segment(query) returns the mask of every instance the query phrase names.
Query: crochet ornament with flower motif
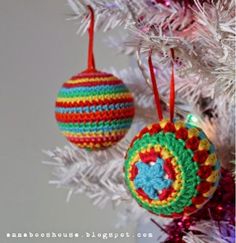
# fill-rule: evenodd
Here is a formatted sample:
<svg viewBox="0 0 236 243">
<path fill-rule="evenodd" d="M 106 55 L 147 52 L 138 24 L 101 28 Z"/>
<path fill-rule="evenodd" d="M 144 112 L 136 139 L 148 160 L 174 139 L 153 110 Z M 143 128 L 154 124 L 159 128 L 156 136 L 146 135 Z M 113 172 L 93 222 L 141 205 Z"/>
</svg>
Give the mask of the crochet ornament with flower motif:
<svg viewBox="0 0 236 243">
<path fill-rule="evenodd" d="M 96 70 L 93 52 L 94 20 L 94 13 L 91 7 L 88 6 L 91 15 L 91 19 L 89 33 L 88 68 L 64 83 L 58 94 L 56 101 L 56 106 L 55 115 L 60 129 L 67 139 L 72 143 L 81 148 L 94 149 L 100 149 L 108 147 L 114 144 L 123 138 L 131 125 L 134 114 L 134 104 L 132 95 L 123 82 L 123 81 L 110 74 L 102 72 Z"/>
<path fill-rule="evenodd" d="M 139 132 L 134 138 L 130 145 L 126 155 L 124 168 L 126 185 L 134 198 L 140 206 L 155 214 L 167 217 L 181 217 L 185 215 L 190 215 L 202 207 L 212 196 L 218 185 L 220 170 L 220 164 L 216 157 L 215 148 L 202 130 L 183 121 L 173 119 L 174 113 L 174 69 L 172 61 L 172 74 L 170 84 L 170 119 L 163 119 L 159 96 L 151 57 L 150 53 L 149 60 L 150 73 L 153 86 L 155 101 L 160 122 L 146 127 Z M 172 57 L 174 56 L 172 50 Z"/>
</svg>

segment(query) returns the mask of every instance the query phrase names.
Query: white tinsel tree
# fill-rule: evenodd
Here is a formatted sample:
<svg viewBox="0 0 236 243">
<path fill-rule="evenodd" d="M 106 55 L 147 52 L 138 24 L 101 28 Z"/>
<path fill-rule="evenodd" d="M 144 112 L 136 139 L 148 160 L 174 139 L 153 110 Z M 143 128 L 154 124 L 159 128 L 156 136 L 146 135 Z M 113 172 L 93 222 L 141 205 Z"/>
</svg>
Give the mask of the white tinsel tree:
<svg viewBox="0 0 236 243">
<path fill-rule="evenodd" d="M 230 169 L 234 158 L 235 141 L 234 137 L 235 81 L 235 0 L 189 1 L 168 1 L 142 0 L 138 1 L 128 0 L 86 0 L 82 1 L 76 0 L 67 0 L 73 12 L 71 19 L 78 22 L 78 34 L 84 34 L 87 30 L 89 23 L 87 5 L 91 5 L 95 12 L 96 20 L 96 30 L 107 30 L 107 42 L 109 47 L 116 48 L 118 52 L 131 57 L 133 66 L 125 70 L 119 71 L 112 69 L 113 73 L 121 78 L 133 92 L 136 105 L 136 116 L 128 136 L 116 145 L 106 150 L 91 152 L 78 149 L 71 145 L 46 152 L 51 162 L 44 162 L 53 166 L 54 179 L 50 182 L 60 187 L 65 187 L 69 189 L 68 198 L 73 194 L 83 193 L 93 200 L 95 205 L 103 207 L 110 201 L 117 206 L 122 202 L 126 207 L 125 212 L 120 213 L 119 226 L 128 222 L 131 215 L 133 220 L 142 217 L 151 217 L 133 201 L 124 184 L 122 171 L 125 153 L 133 136 L 144 126 L 156 120 L 153 94 L 146 65 L 148 52 L 153 50 L 155 67 L 158 74 L 158 80 L 163 108 L 168 108 L 169 84 L 171 58 L 169 54 L 170 47 L 174 49 L 175 55 L 176 105 L 176 116 L 184 119 L 189 118 L 188 114 L 192 114 L 192 122 L 201 127 L 215 145 L 223 167 Z M 219 231 L 215 224 L 207 221 L 199 223 L 183 238 L 187 242 L 232 242 L 221 238 Z M 123 27 L 126 32 L 119 40 L 109 35 L 109 30 L 117 27 Z"/>
</svg>

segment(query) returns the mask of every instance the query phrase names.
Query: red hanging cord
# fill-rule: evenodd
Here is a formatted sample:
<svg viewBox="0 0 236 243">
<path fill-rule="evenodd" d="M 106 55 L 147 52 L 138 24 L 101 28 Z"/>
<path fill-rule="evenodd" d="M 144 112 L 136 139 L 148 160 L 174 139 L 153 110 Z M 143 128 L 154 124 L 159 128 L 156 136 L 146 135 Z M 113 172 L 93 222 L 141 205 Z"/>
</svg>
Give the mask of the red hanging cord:
<svg viewBox="0 0 236 243">
<path fill-rule="evenodd" d="M 161 120 L 163 119 L 162 109 L 161 106 L 160 99 L 158 91 L 156 79 L 153 66 L 152 59 L 152 52 L 150 51 L 148 60 L 150 73 L 153 89 L 154 95 L 156 106 L 157 113 L 160 121 Z"/>
<path fill-rule="evenodd" d="M 171 55 L 172 59 L 171 64 L 171 71 L 170 88 L 170 94 L 169 101 L 170 117 L 170 121 L 172 122 L 174 117 L 174 113 L 175 99 L 175 86 L 174 69 L 174 51 L 172 47 L 171 49 Z"/>
<path fill-rule="evenodd" d="M 97 68 L 95 68 L 95 63 L 93 50 L 94 42 L 94 23 L 95 19 L 94 12 L 91 6 L 87 5 L 89 6 L 87 6 L 90 12 L 90 25 L 88 31 L 89 35 L 89 39 L 88 54 L 88 66 L 87 70 L 89 71 L 93 71 Z"/>
<path fill-rule="evenodd" d="M 160 121 L 161 120 L 163 119 L 163 117 L 161 105 L 159 94 L 158 90 L 157 83 L 154 71 L 152 60 L 152 52 L 150 51 L 148 60 L 150 73 L 153 89 L 156 107 L 157 113 Z M 174 50 L 172 49 L 171 48 L 172 65 L 171 70 L 170 89 L 169 107 L 170 111 L 170 120 L 172 123 L 174 116 L 175 96 L 175 87 L 174 68 Z"/>
</svg>

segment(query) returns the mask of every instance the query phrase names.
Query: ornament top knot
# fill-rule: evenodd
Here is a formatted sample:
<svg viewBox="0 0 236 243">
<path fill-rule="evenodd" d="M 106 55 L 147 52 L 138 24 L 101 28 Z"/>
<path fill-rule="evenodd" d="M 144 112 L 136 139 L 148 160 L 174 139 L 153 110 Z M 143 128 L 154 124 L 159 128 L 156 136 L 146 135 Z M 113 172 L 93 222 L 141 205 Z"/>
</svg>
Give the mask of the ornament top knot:
<svg viewBox="0 0 236 243">
<path fill-rule="evenodd" d="M 61 131 L 70 142 L 81 148 L 92 149 L 101 149 L 106 148 L 118 142 L 123 138 L 131 125 L 134 114 L 134 103 L 132 95 L 121 79 L 110 74 L 96 70 L 93 52 L 94 13 L 91 7 L 88 7 L 91 14 L 91 22 L 89 30 L 88 68 L 65 82 L 59 92 L 56 101 L 56 105 L 55 116 Z"/>
</svg>

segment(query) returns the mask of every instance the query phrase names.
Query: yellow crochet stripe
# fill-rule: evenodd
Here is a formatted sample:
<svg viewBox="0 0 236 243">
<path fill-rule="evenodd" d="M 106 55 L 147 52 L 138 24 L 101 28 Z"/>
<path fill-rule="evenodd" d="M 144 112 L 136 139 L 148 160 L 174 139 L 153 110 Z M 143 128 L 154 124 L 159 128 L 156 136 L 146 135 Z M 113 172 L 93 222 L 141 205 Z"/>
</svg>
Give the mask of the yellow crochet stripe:
<svg viewBox="0 0 236 243">
<path fill-rule="evenodd" d="M 204 165 L 215 166 L 216 162 L 217 162 L 217 158 L 215 153 L 211 153 L 213 154 L 210 154 L 204 164 Z M 211 174 L 206 180 L 207 182 L 214 183 L 218 180 L 219 174 L 220 173 L 219 170 L 213 170 Z M 210 144 L 207 139 L 202 139 L 199 145 L 199 150 L 203 149 L 207 149 L 208 150 L 210 148 Z M 209 189 L 209 191 L 205 192 L 203 195 L 206 199 L 212 196 L 215 191 L 216 191 L 217 187 L 214 186 Z M 198 208 L 201 208 L 206 202 L 202 203 L 204 204 L 195 205 L 197 209 Z"/>
<path fill-rule="evenodd" d="M 212 196 L 216 190 L 218 188 L 216 187 L 211 187 L 213 188 L 209 188 L 211 189 L 207 192 L 202 195 L 206 198 L 206 199 Z M 206 200 L 203 204 L 199 204 L 195 205 L 197 209 L 198 208 L 202 208 L 202 207 L 206 202 Z"/>
<path fill-rule="evenodd" d="M 185 125 L 184 121 L 180 120 L 176 121 L 174 124 L 176 129 L 179 130 L 181 128 L 185 127 Z"/>
<path fill-rule="evenodd" d="M 70 98 L 63 97 L 63 98 L 58 97 L 57 100 L 57 102 L 63 102 L 67 103 L 76 102 L 84 102 L 88 101 L 92 102 L 102 100 L 102 101 L 107 99 L 114 100 L 121 98 L 130 98 L 131 96 L 131 94 L 127 92 L 127 93 L 116 94 L 108 95 L 99 95 L 93 96 L 75 97 Z"/>
<path fill-rule="evenodd" d="M 219 174 L 220 174 L 219 170 L 215 170 L 213 171 L 212 171 L 211 175 L 205 180 L 208 182 L 215 183 L 218 179 L 219 178 Z"/>
<path fill-rule="evenodd" d="M 218 187 L 213 186 L 215 187 L 210 188 L 210 190 L 202 195 L 205 197 L 208 198 L 212 195 L 213 195 L 213 194 L 217 188 Z"/>
<path fill-rule="evenodd" d="M 169 119 L 165 119 L 167 118 L 164 119 L 159 122 L 161 128 L 163 129 L 165 126 L 169 121 Z"/>
<path fill-rule="evenodd" d="M 214 170 L 211 174 L 207 179 L 208 182 L 215 183 L 218 179 L 219 175 L 219 171 L 217 169 L 215 172 Z M 213 187 L 211 187 L 207 193 L 206 191 L 203 195 L 206 199 L 212 196 L 216 190 L 218 188 L 215 186 Z M 206 201 L 202 204 L 195 205 L 196 207 L 197 208 L 201 208 L 206 202 Z"/>
<path fill-rule="evenodd" d="M 68 131 L 62 132 L 66 137 L 72 137 L 76 138 L 85 137 L 105 137 L 103 136 L 108 137 L 113 136 L 122 135 L 126 133 L 127 129 L 120 129 L 115 131 L 109 132 L 86 132 L 80 133 L 66 132 Z"/>
<path fill-rule="evenodd" d="M 205 162 L 205 165 L 215 166 L 216 162 L 217 162 L 217 158 L 215 153 L 211 153 L 213 154 L 210 154 Z"/>
<path fill-rule="evenodd" d="M 200 142 L 198 148 L 200 150 L 209 150 L 210 148 L 210 144 L 208 140 L 209 139 L 204 139 L 200 140 Z"/>
<path fill-rule="evenodd" d="M 67 83 L 75 84 L 77 83 L 92 82 L 108 81 L 119 80 L 119 79 L 113 76 L 109 76 L 111 77 L 96 77 L 84 78 L 80 78 L 72 80 L 72 79 L 67 81 Z"/>
<path fill-rule="evenodd" d="M 190 128 L 188 131 L 188 138 L 194 137 L 195 135 L 197 138 L 200 132 L 197 128 Z"/>
<path fill-rule="evenodd" d="M 157 200 L 153 200 L 151 203 L 145 198 L 138 194 L 134 185 L 134 182 L 130 180 L 129 183 L 132 190 L 136 195 L 138 197 L 147 202 L 151 205 L 156 205 L 160 206 L 169 204 L 173 199 L 174 198 L 176 198 L 180 192 L 182 185 L 182 180 L 179 166 L 177 165 L 176 158 L 173 157 L 173 156 L 168 149 L 164 148 L 163 148 L 159 145 L 157 145 L 153 147 L 150 146 L 144 149 L 143 149 L 132 158 L 130 164 L 130 169 L 132 168 L 134 164 L 140 160 L 141 160 L 139 154 L 140 153 L 150 152 L 150 148 L 154 148 L 155 152 L 161 152 L 161 156 L 164 160 L 165 159 L 172 157 L 172 164 L 173 164 L 176 176 L 176 179 L 173 184 L 173 188 L 177 191 L 175 192 L 174 192 L 165 200 L 161 201 Z M 129 177 L 131 177 L 131 171 L 129 171 Z"/>
<path fill-rule="evenodd" d="M 114 144 L 114 142 L 104 142 L 100 144 L 101 143 L 94 144 L 96 143 L 89 142 L 91 143 L 72 143 L 74 144 L 78 147 L 81 148 L 85 148 L 92 149 L 97 148 L 106 147 L 110 146 Z"/>
</svg>

